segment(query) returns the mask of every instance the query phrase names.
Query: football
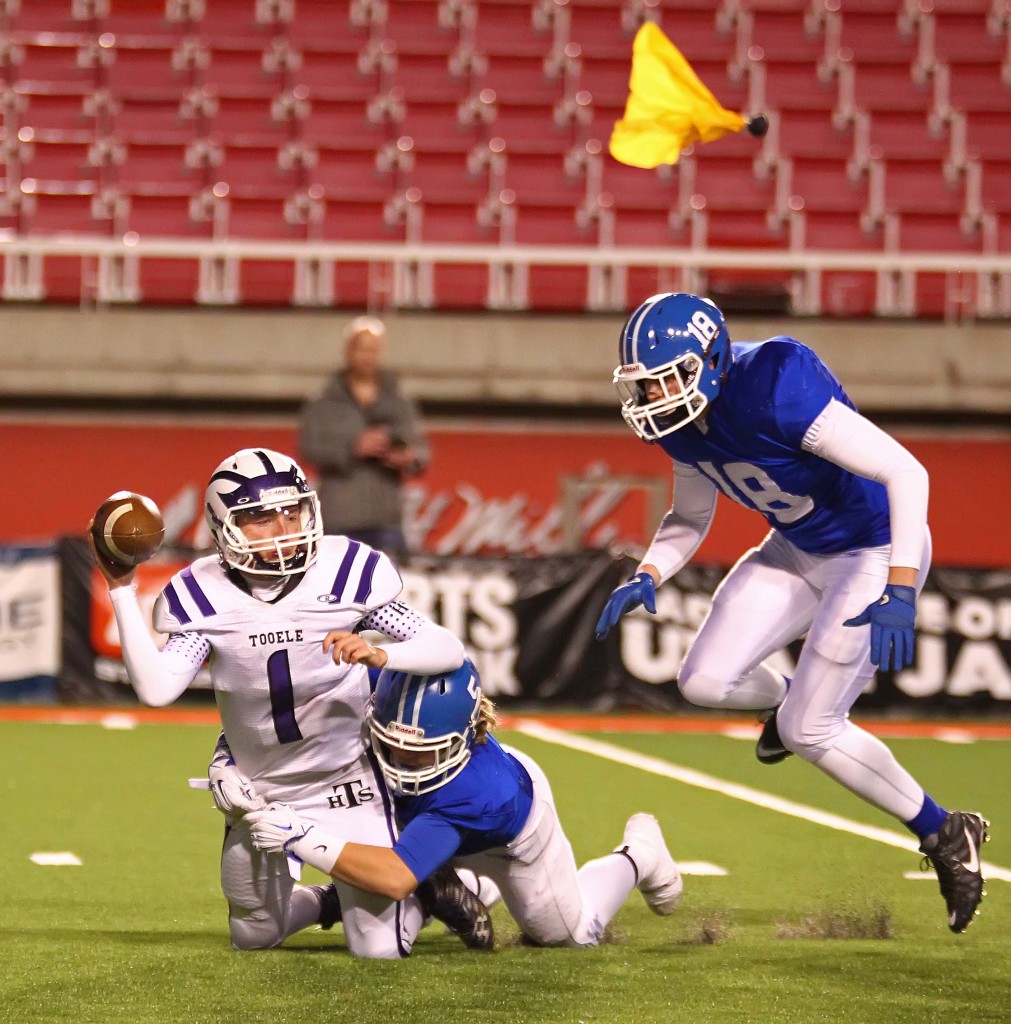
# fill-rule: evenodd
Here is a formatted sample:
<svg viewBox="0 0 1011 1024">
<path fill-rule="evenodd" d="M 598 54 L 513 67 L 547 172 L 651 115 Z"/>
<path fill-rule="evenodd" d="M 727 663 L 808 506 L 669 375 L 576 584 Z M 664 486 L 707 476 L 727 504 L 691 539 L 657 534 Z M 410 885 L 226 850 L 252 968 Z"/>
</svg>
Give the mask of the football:
<svg viewBox="0 0 1011 1024">
<path fill-rule="evenodd" d="M 156 504 L 150 499 L 134 492 L 120 491 L 103 501 L 93 518 L 92 533 L 96 547 L 102 555 L 120 566 L 131 567 L 150 559 L 158 550 L 164 538 L 164 521 Z"/>
</svg>

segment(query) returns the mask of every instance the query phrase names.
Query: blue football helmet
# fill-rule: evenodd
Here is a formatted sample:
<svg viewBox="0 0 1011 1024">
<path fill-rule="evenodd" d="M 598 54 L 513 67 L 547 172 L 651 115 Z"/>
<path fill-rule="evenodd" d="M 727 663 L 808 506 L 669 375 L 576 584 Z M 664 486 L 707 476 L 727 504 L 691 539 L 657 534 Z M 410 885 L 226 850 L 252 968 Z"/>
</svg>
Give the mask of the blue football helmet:
<svg viewBox="0 0 1011 1024">
<path fill-rule="evenodd" d="M 205 517 L 215 544 L 224 563 L 245 573 L 270 577 L 287 576 L 303 571 L 316 561 L 319 542 L 323 536 L 322 519 L 317 495 L 310 488 L 300 467 L 289 457 L 268 449 L 244 449 L 224 460 L 214 471 L 205 492 Z M 292 521 L 298 524 L 291 532 L 265 539 L 251 540 L 245 535 L 235 517 L 262 512 L 268 516 L 287 509 Z"/>
<path fill-rule="evenodd" d="M 454 671 L 425 677 L 400 671 L 383 670 L 379 678 L 366 719 L 375 753 L 386 781 L 394 794 L 400 796 L 415 796 L 438 789 L 456 777 L 469 761 L 481 705 L 480 677 L 470 659 Z"/>
<path fill-rule="evenodd" d="M 613 382 L 622 400 L 622 416 L 634 432 L 644 440 L 652 442 L 677 430 L 701 415 L 719 392 L 731 360 L 730 338 L 722 312 L 709 299 L 686 293 L 662 293 L 651 297 L 641 304 L 624 324 L 619 340 L 619 366 L 614 370 Z"/>
</svg>

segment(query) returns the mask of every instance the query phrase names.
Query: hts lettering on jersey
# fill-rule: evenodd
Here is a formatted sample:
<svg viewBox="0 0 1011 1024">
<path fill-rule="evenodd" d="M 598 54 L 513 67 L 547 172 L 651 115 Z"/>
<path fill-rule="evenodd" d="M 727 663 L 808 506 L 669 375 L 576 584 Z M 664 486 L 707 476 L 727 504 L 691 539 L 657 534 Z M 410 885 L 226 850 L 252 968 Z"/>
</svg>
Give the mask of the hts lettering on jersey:
<svg viewBox="0 0 1011 1024">
<path fill-rule="evenodd" d="M 366 782 L 360 779 L 356 779 L 346 783 L 333 786 L 333 796 L 326 798 L 331 809 L 353 808 L 376 799 L 373 791 L 367 787 Z"/>
<path fill-rule="evenodd" d="M 303 641 L 303 629 L 286 629 L 281 630 L 248 635 L 252 648 L 287 643 L 297 643 Z"/>
</svg>

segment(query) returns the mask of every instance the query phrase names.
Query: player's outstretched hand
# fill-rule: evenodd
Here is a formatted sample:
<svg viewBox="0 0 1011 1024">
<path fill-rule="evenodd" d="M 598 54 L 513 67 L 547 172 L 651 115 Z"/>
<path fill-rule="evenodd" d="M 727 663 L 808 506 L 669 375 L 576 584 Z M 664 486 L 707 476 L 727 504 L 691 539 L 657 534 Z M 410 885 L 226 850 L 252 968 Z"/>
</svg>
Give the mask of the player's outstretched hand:
<svg viewBox="0 0 1011 1024">
<path fill-rule="evenodd" d="M 642 605 L 653 615 L 656 611 L 655 599 L 656 595 L 656 586 L 652 575 L 646 572 L 640 572 L 614 590 L 609 597 L 595 628 L 595 635 L 598 640 L 602 640 L 619 619 L 630 610 Z"/>
<path fill-rule="evenodd" d="M 871 659 L 877 666 L 898 671 L 913 661 L 915 638 L 914 632 L 916 592 L 913 587 L 889 584 L 885 588 L 882 597 L 870 604 L 862 613 L 845 621 L 843 625 L 853 627 L 871 625 Z"/>
<path fill-rule="evenodd" d="M 373 645 L 358 634 L 344 631 L 330 631 L 323 640 L 323 651 L 329 653 L 336 664 L 364 664 L 370 668 L 382 669 L 387 663 L 388 655 L 382 647 Z"/>
<path fill-rule="evenodd" d="M 215 757 L 208 769 L 210 789 L 215 805 L 225 816 L 233 819 L 251 811 L 259 810 L 266 807 L 266 802 L 262 796 L 257 793 L 250 780 L 241 773 L 226 752 Z"/>
<path fill-rule="evenodd" d="M 305 836 L 314 826 L 303 821 L 288 805 L 281 803 L 273 803 L 264 808 L 246 813 L 244 820 L 250 829 L 252 844 L 256 849 L 266 853 L 287 853 L 293 845 Z"/>
<path fill-rule="evenodd" d="M 112 561 L 101 554 L 96 547 L 92 531 L 94 520 L 93 518 L 89 521 L 86 533 L 86 539 L 95 564 L 111 588 L 127 586 L 131 583 L 136 571 L 136 566 L 125 566 Z"/>
</svg>

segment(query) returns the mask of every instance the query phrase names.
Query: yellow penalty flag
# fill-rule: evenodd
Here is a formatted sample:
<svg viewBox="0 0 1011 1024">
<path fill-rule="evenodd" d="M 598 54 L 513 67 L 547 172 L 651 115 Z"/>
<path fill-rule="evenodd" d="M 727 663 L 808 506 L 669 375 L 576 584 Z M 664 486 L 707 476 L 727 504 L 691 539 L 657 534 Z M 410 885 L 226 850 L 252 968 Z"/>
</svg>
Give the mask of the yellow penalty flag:
<svg viewBox="0 0 1011 1024">
<path fill-rule="evenodd" d="M 723 108 L 699 78 L 679 50 L 653 22 L 645 22 L 634 38 L 630 90 L 623 118 L 616 122 L 609 143 L 610 154 L 617 160 L 629 165 L 650 169 L 662 164 L 676 164 L 683 149 L 694 143 L 714 141 L 727 133 L 747 128 L 754 134 L 763 134 L 767 124 L 758 124 L 759 117 L 749 121 L 740 114 Z"/>
</svg>

